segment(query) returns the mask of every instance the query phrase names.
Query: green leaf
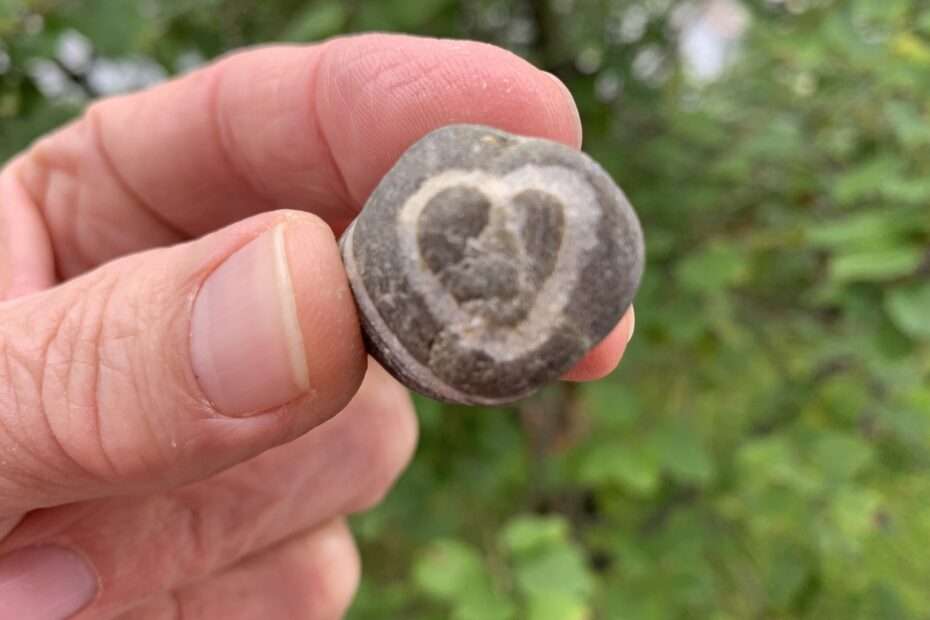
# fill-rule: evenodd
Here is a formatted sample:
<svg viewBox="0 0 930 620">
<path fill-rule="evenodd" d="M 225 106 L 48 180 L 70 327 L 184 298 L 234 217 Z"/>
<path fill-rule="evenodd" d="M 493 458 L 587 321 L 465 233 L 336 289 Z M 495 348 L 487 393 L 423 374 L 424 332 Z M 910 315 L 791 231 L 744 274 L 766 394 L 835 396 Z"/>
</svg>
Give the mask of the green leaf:
<svg viewBox="0 0 930 620">
<path fill-rule="evenodd" d="M 627 386 L 606 380 L 586 384 L 583 388 L 582 399 L 584 410 L 591 415 L 599 429 L 608 429 L 618 432 L 629 428 L 640 416 L 642 412 L 641 404 L 634 390 Z"/>
<path fill-rule="evenodd" d="M 555 592 L 576 596 L 586 596 L 591 592 L 593 584 L 585 561 L 580 551 L 567 543 L 552 546 L 529 557 L 519 560 L 515 569 L 515 579 L 522 592 L 529 597 L 543 596 Z"/>
<path fill-rule="evenodd" d="M 753 486 L 763 487 L 769 485 L 783 486 L 806 495 L 818 491 L 822 486 L 822 478 L 801 461 L 798 450 L 787 437 L 778 435 L 747 442 L 739 449 L 737 459 L 743 471 L 742 475 L 745 481 Z"/>
<path fill-rule="evenodd" d="M 656 491 L 660 477 L 660 463 L 654 452 L 641 445 L 619 443 L 601 444 L 588 448 L 582 456 L 579 474 L 581 480 L 593 484 L 616 483 L 634 493 L 641 495 L 650 495 Z"/>
<path fill-rule="evenodd" d="M 746 280 L 749 274 L 746 254 L 735 247 L 722 244 L 714 244 L 695 254 L 689 256 L 678 265 L 677 276 L 682 286 L 690 290 L 698 292 L 705 292 L 714 291 L 737 285 Z"/>
<path fill-rule="evenodd" d="M 908 620 L 915 617 L 910 612 L 893 584 L 875 584 L 867 593 L 861 607 L 861 614 L 857 617 L 863 620 Z"/>
<path fill-rule="evenodd" d="M 892 44 L 894 52 L 899 56 L 910 61 L 923 65 L 930 65 L 930 47 L 918 37 L 910 33 L 901 33 L 893 40 Z"/>
<path fill-rule="evenodd" d="M 785 542 L 778 545 L 773 554 L 774 557 L 767 559 L 765 567 L 765 585 L 769 599 L 777 609 L 789 609 L 811 576 L 812 567 L 806 553 L 790 543 Z"/>
<path fill-rule="evenodd" d="M 547 517 L 535 516 L 521 516 L 512 520 L 503 531 L 502 541 L 504 545 L 512 554 L 523 554 L 554 544 L 562 543 L 568 539 L 568 525 L 564 518 L 556 516 Z"/>
<path fill-rule="evenodd" d="M 930 119 L 909 102 L 898 101 L 889 103 L 885 110 L 885 114 L 893 128 L 898 141 L 907 147 L 914 148 L 930 144 Z"/>
<path fill-rule="evenodd" d="M 832 191 L 833 196 L 840 204 L 847 205 L 878 195 L 883 185 L 890 178 L 899 176 L 902 166 L 902 162 L 899 158 L 884 154 L 856 166 L 842 174 L 837 176 Z"/>
<path fill-rule="evenodd" d="M 306 42 L 316 41 L 337 34 L 343 27 L 348 17 L 348 11 L 343 2 L 321 2 L 310 6 L 297 16 L 283 33 L 281 38 L 285 41 Z"/>
<path fill-rule="evenodd" d="M 108 56 L 124 56 L 130 54 L 142 41 L 147 32 L 157 24 L 143 15 L 141 0 L 85 0 L 79 3 L 70 4 L 75 8 L 69 10 L 66 14 L 71 26 L 85 35 L 91 40 L 97 53 Z"/>
<path fill-rule="evenodd" d="M 925 208 L 927 203 L 930 199 L 930 179 L 920 176 L 909 175 L 900 177 L 890 177 L 881 188 L 881 197 L 890 203 L 899 203 L 907 205 L 918 205 Z"/>
<path fill-rule="evenodd" d="M 11 19 L 17 13 L 24 8 L 23 4 L 23 0 L 0 0 L 0 19 Z"/>
<path fill-rule="evenodd" d="M 590 608 L 583 598 L 561 592 L 538 593 L 529 598 L 526 620 L 587 620 L 592 617 Z"/>
<path fill-rule="evenodd" d="M 650 439 L 653 448 L 660 457 L 663 469 L 676 479 L 688 483 L 704 484 L 710 481 L 714 475 L 714 464 L 709 454 L 702 443 L 699 435 L 683 424 L 674 425 L 668 424 L 655 431 Z"/>
<path fill-rule="evenodd" d="M 841 490 L 832 502 L 830 508 L 831 517 L 841 544 L 854 551 L 858 550 L 866 537 L 877 531 L 877 521 L 876 516 L 881 505 L 881 495 L 874 490 L 865 488 L 849 488 Z"/>
<path fill-rule="evenodd" d="M 482 558 L 474 547 L 455 540 L 441 540 L 432 544 L 421 556 L 414 567 L 414 581 L 422 591 L 439 599 L 450 601 L 463 597 L 475 592 L 481 592 L 489 589 Z"/>
<path fill-rule="evenodd" d="M 452 607 L 451 619 L 459 620 L 510 620 L 513 616 L 515 608 L 512 602 L 493 587 L 490 576 L 478 551 L 470 545 L 456 540 L 447 539 L 435 542 L 422 554 L 415 564 L 413 573 L 414 581 L 420 590 Z"/>
<path fill-rule="evenodd" d="M 900 243 L 906 235 L 928 230 L 930 226 L 930 218 L 927 218 L 925 208 L 900 208 L 876 210 L 871 209 L 813 226 L 806 230 L 805 237 L 811 245 L 843 252 L 858 248 L 863 250 L 884 248 L 891 244 Z"/>
<path fill-rule="evenodd" d="M 930 340 L 930 281 L 915 285 L 895 288 L 885 296 L 885 307 L 886 311 L 896 327 L 906 334 L 917 340 Z"/>
<path fill-rule="evenodd" d="M 827 477 L 836 480 L 844 480 L 852 478 L 865 469 L 873 462 L 875 454 L 873 447 L 860 438 L 852 435 L 836 433 L 826 433 L 819 436 L 813 446 L 810 457 L 814 465 Z"/>
<path fill-rule="evenodd" d="M 818 388 L 821 403 L 828 415 L 838 420 L 854 424 L 860 420 L 864 409 L 870 402 L 870 394 L 868 386 L 859 378 L 851 374 L 838 374 L 821 382 Z"/>
<path fill-rule="evenodd" d="M 842 282 L 861 281 L 881 281 L 911 275 L 922 262 L 924 253 L 923 248 L 906 246 L 868 251 L 861 251 L 834 256 L 830 263 L 831 276 L 834 280 Z"/>
<path fill-rule="evenodd" d="M 457 601 L 451 616 L 452 620 L 510 620 L 516 616 L 516 605 L 503 595 L 491 591 L 481 595 L 473 596 Z"/>
<path fill-rule="evenodd" d="M 430 21 L 453 4 L 453 0 L 418 0 L 415 2 L 394 2 L 390 3 L 392 14 L 394 21 L 403 28 L 415 28 Z"/>
</svg>

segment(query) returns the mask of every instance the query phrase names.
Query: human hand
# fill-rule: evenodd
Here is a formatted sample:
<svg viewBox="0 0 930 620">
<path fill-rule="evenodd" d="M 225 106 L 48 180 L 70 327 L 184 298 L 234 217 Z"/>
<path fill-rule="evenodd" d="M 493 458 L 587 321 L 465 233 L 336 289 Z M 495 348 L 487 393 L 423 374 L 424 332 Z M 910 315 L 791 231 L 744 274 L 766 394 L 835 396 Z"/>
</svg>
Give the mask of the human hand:
<svg viewBox="0 0 930 620">
<path fill-rule="evenodd" d="M 0 537 L 0 618 L 34 619 L 81 618 L 340 618 L 358 583 L 359 561 L 343 517 L 376 504 L 409 460 L 417 437 L 415 418 L 405 390 L 366 359 L 354 306 L 334 238 L 351 220 L 377 182 L 408 145 L 436 127 L 455 122 L 478 123 L 580 146 L 580 122 L 568 91 L 556 80 L 501 49 L 474 43 L 375 35 L 341 39 L 311 47 L 271 47 L 247 51 L 149 91 L 96 103 L 80 120 L 42 140 L 4 167 L 0 180 L 0 315 Z M 595 379 L 614 369 L 632 332 L 632 312 L 565 379 Z"/>
</svg>

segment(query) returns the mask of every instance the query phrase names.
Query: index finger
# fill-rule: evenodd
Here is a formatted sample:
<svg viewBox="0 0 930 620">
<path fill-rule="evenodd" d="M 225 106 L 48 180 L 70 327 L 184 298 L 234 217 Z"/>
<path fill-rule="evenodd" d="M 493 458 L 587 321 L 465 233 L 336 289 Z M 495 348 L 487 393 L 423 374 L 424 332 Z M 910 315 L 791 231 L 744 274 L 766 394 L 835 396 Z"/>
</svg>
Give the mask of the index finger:
<svg viewBox="0 0 930 620">
<path fill-rule="evenodd" d="M 478 123 L 579 146 L 580 122 L 570 94 L 559 81 L 505 50 L 480 43 L 385 35 L 368 35 L 339 39 L 311 47 L 269 47 L 236 54 L 191 75 L 138 94 L 106 100 L 91 107 L 82 120 L 38 144 L 23 161 L 20 175 L 46 218 L 60 273 L 69 277 L 122 254 L 205 233 L 261 211 L 284 208 L 314 211 L 338 231 L 353 218 L 375 185 L 408 146 L 433 129 L 454 122 Z"/>
<path fill-rule="evenodd" d="M 514 133 L 551 139 L 577 148 L 581 141 L 581 122 L 570 92 L 558 79 L 505 50 L 481 43 L 378 34 L 345 38 L 310 47 L 275 46 L 238 53 L 190 75 L 144 92 L 106 100 L 92 106 L 82 119 L 38 143 L 16 163 L 15 175 L 32 201 L 32 211 L 42 214 L 59 275 L 72 277 L 123 254 L 198 236 L 262 211 L 283 208 L 313 211 L 339 232 L 357 213 L 373 188 L 408 146 L 430 131 L 446 124 L 468 122 L 497 127 Z M 580 381 L 601 376 L 616 367 L 630 333 L 623 323 L 567 377 Z M 7 235 L 12 246 L 25 244 L 26 235 Z M 32 254 L 35 248 L 22 248 L 20 254 Z"/>
</svg>

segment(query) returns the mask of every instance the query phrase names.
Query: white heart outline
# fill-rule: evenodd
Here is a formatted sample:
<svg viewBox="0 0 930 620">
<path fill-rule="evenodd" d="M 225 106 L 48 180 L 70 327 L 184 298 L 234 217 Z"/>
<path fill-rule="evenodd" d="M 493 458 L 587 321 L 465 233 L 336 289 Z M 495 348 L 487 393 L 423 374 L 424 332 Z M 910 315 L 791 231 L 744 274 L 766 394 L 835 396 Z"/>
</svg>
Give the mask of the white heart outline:
<svg viewBox="0 0 930 620">
<path fill-rule="evenodd" d="M 598 243 L 595 232 L 602 215 L 594 188 L 577 171 L 563 166 L 527 164 L 502 176 L 479 170 L 450 169 L 430 178 L 406 201 L 397 214 L 397 232 L 405 279 L 425 302 L 430 312 L 445 329 L 451 329 L 464 348 L 483 351 L 499 363 L 512 361 L 539 347 L 547 341 L 570 301 L 569 294 L 574 288 L 580 274 L 579 257 L 594 249 Z M 520 192 L 542 188 L 561 200 L 564 226 L 561 246 L 552 272 L 538 293 L 526 318 L 513 328 L 494 330 L 492 339 L 480 318 L 465 312 L 432 271 L 425 267 L 417 238 L 418 220 L 423 210 L 433 197 L 443 190 L 460 185 L 475 187 L 491 201 L 491 224 L 498 218 L 505 218 L 504 225 L 515 226 L 513 209 L 507 207 Z M 419 278 L 410 278 L 411 270 L 416 268 Z M 514 237 L 520 238 L 519 230 L 513 229 Z"/>
</svg>

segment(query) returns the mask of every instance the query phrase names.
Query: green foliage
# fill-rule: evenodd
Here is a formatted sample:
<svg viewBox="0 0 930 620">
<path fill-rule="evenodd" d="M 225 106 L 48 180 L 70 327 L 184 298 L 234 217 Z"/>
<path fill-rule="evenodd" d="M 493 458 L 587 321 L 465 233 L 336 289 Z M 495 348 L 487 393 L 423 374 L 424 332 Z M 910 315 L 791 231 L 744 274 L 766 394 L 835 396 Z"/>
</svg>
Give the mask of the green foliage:
<svg viewBox="0 0 930 620">
<path fill-rule="evenodd" d="M 687 618 L 920 618 L 930 616 L 930 559 L 922 551 L 930 537 L 930 108 L 930 8 L 917 0 L 745 1 L 751 21 L 732 66 L 716 80 L 689 79 L 678 51 L 690 3 L 667 0 L 451 0 L 355 1 L 137 0 L 69 2 L 0 0 L 0 36 L 11 66 L 0 74 L 0 159 L 72 114 L 92 92 L 82 74 L 73 75 L 77 96 L 43 97 L 28 67 L 32 59 L 53 57 L 61 33 L 76 29 L 92 40 L 97 54 L 112 58 L 149 57 L 174 74 L 192 51 L 206 59 L 238 45 L 269 40 L 312 41 L 344 31 L 379 29 L 482 39 L 509 47 L 565 79 L 578 101 L 585 125 L 585 147 L 613 173 L 641 214 L 649 248 L 649 264 L 637 304 L 637 335 L 620 370 L 604 381 L 584 386 L 558 386 L 517 407 L 484 412 L 446 407 L 418 398 L 423 437 L 415 462 L 382 507 L 354 521 L 367 569 L 351 618 L 650 619 Z"/>
<path fill-rule="evenodd" d="M 534 620 L 580 620 L 590 616 L 589 599 L 594 584 L 583 551 L 569 538 L 569 523 L 558 517 L 519 516 L 512 519 L 502 531 L 498 543 L 494 548 L 495 558 L 484 559 L 478 549 L 457 540 L 439 540 L 432 543 L 419 555 L 413 570 L 414 582 L 423 593 L 450 606 L 453 618 L 497 619 L 526 618 Z M 488 571 L 488 563 L 494 559 L 496 571 Z"/>
</svg>

